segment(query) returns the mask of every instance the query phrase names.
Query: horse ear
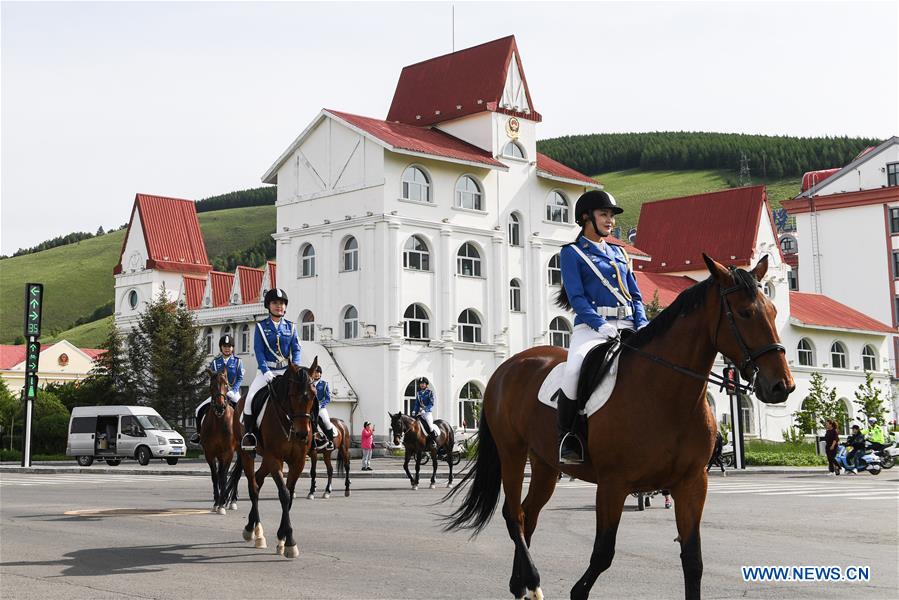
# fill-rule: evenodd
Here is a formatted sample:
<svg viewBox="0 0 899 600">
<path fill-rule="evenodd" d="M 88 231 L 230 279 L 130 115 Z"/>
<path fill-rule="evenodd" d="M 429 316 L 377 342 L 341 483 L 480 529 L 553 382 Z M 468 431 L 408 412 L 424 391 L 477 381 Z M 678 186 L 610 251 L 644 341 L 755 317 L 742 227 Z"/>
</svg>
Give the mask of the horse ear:
<svg viewBox="0 0 899 600">
<path fill-rule="evenodd" d="M 316 368 L 318 365 L 318 359 L 317 354 L 309 368 L 310 373 L 314 372 Z"/>
<path fill-rule="evenodd" d="M 217 376 L 217 372 L 212 370 L 211 368 L 207 367 L 206 370 L 207 374 L 211 377 L 210 378 Z"/>
<path fill-rule="evenodd" d="M 706 265 L 710 273 L 717 282 L 722 285 L 729 284 L 729 274 L 727 269 L 722 265 L 704 253 L 702 255 Z"/>
<path fill-rule="evenodd" d="M 765 275 L 767 271 L 768 267 L 768 256 L 766 253 L 759 261 L 751 271 L 756 280 L 761 281 Z"/>
</svg>

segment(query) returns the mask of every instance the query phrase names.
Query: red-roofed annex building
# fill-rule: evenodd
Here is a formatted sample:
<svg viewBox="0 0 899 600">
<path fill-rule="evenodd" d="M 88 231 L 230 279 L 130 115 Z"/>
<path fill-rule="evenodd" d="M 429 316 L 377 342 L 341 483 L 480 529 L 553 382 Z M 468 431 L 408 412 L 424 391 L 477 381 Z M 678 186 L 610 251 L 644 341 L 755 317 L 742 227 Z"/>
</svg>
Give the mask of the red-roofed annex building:
<svg viewBox="0 0 899 600">
<path fill-rule="evenodd" d="M 472 404 L 480 398 L 494 369 L 510 355 L 532 345 L 567 342 L 574 317 L 551 304 L 560 276 L 557 252 L 580 231 L 574 222 L 574 202 L 585 190 L 602 188 L 597 181 L 536 152 L 537 128 L 544 117 L 537 111 L 515 38 L 511 36 L 404 67 L 385 119 L 358 115 L 323 108 L 262 176 L 263 183 L 277 184 L 277 252 L 279 284 L 291 298 L 289 317 L 314 323 L 308 333 L 328 347 L 350 381 L 367 393 L 355 419 L 372 421 L 380 431 L 387 431 L 386 413 L 409 407 L 414 378 L 427 375 L 438 398 L 435 418 L 473 427 Z"/>
<path fill-rule="evenodd" d="M 89 348 L 79 348 L 65 340 L 41 345 L 37 372 L 41 386 L 50 383 L 64 383 L 82 380 L 87 377 L 96 359 L 104 350 Z M 24 388 L 25 374 L 26 344 L 19 345 L 0 345 L 0 375 L 12 393 L 16 395 Z"/>
<path fill-rule="evenodd" d="M 777 308 L 777 326 L 797 388 L 785 404 L 765 405 L 753 397 L 740 398 L 742 414 L 749 435 L 780 441 L 784 430 L 793 424 L 792 416 L 808 393 L 812 372 L 822 373 L 846 406 L 851 417 L 855 418 L 856 410 L 851 401 L 857 388 L 865 379 L 865 370 L 874 373 L 876 383 L 883 389 L 890 389 L 889 341 L 894 327 L 827 295 L 790 291 L 788 277 L 791 267 L 780 250 L 764 187 L 754 186 L 645 203 L 642 207 L 636 244 L 652 257 L 650 262 L 636 262 L 637 279 L 645 299 L 650 302 L 657 290 L 661 306 L 666 306 L 686 287 L 709 276 L 702 258 L 703 251 L 721 263 L 750 268 L 763 256 L 768 255 L 769 269 L 761 284 L 764 292 Z M 719 420 L 731 420 L 728 397 L 710 388 L 707 397 Z M 724 366 L 720 356 L 714 368 L 719 371 Z"/>
</svg>

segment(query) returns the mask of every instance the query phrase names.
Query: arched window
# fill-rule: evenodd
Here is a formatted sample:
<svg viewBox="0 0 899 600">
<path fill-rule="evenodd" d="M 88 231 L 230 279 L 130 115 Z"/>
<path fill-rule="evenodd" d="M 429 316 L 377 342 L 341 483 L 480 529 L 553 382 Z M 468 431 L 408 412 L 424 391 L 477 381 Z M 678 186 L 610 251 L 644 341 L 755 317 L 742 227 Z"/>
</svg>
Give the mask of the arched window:
<svg viewBox="0 0 899 600">
<path fill-rule="evenodd" d="M 752 401 L 747 395 L 740 395 L 739 400 L 740 412 L 743 425 L 744 433 L 749 435 L 753 435 L 757 434 Z"/>
<path fill-rule="evenodd" d="M 475 210 L 483 210 L 482 202 L 483 194 L 479 185 L 473 177 L 467 175 L 462 177 L 457 181 L 455 189 L 455 198 L 457 207 Z"/>
<path fill-rule="evenodd" d="M 481 403 L 483 399 L 483 393 L 479 384 L 473 381 L 469 381 L 461 388 L 459 396 L 459 426 L 465 429 L 477 429 L 481 411 Z"/>
<path fill-rule="evenodd" d="M 763 285 L 763 293 L 768 299 L 773 300 L 775 295 L 775 286 L 770 282 L 768 282 Z"/>
<path fill-rule="evenodd" d="M 509 218 L 508 229 L 508 238 L 510 246 L 521 246 L 521 234 L 520 219 L 516 213 L 511 213 Z"/>
<path fill-rule="evenodd" d="M 417 383 L 417 379 L 413 379 L 406 387 L 403 397 L 403 413 L 407 415 L 411 414 L 412 408 L 413 407 L 418 387 Z"/>
<path fill-rule="evenodd" d="M 831 356 L 831 365 L 833 368 L 846 369 L 846 357 L 847 353 L 844 345 L 840 341 L 835 341 L 832 345 L 830 350 Z"/>
<path fill-rule="evenodd" d="M 408 269 L 424 271 L 429 271 L 429 253 L 428 246 L 422 238 L 418 236 L 413 236 L 408 239 L 404 245 L 403 256 L 403 266 Z"/>
<path fill-rule="evenodd" d="M 430 180 L 422 168 L 411 166 L 405 169 L 402 178 L 402 198 L 413 201 L 424 202 L 431 202 L 430 185 Z"/>
<path fill-rule="evenodd" d="M 481 257 L 475 245 L 469 242 L 465 242 L 460 248 L 457 254 L 457 273 L 464 276 L 481 277 Z"/>
<path fill-rule="evenodd" d="M 213 331 L 211 327 L 207 327 L 204 332 L 204 347 L 206 355 L 211 355 L 213 351 Z"/>
<path fill-rule="evenodd" d="M 569 223 L 569 205 L 567 200 L 561 192 L 553 191 L 548 198 L 546 206 L 546 220 L 552 222 Z"/>
<path fill-rule="evenodd" d="M 521 285 L 519 279 L 512 279 L 510 282 L 510 310 L 513 312 L 521 312 Z"/>
<path fill-rule="evenodd" d="M 309 277 L 315 276 L 315 251 L 313 246 L 307 243 L 302 246 L 300 250 L 300 257 L 298 273 L 298 278 Z"/>
<path fill-rule="evenodd" d="M 477 343 L 481 343 L 482 339 L 482 327 L 480 319 L 475 311 L 471 309 L 467 309 L 461 312 L 458 319 L 458 341 L 462 342 Z"/>
<path fill-rule="evenodd" d="M 558 286 L 562 284 L 560 255 L 556 254 L 550 258 L 548 266 L 548 284 Z"/>
<path fill-rule="evenodd" d="M 425 340 L 430 339 L 429 332 L 429 318 L 426 310 L 421 304 L 412 304 L 405 310 L 404 317 L 404 337 L 411 339 L 421 339 Z"/>
<path fill-rule="evenodd" d="M 351 236 L 346 239 L 343 245 L 342 254 L 342 271 L 356 271 L 359 267 L 359 254 L 358 243 L 355 237 Z"/>
<path fill-rule="evenodd" d="M 342 317 L 344 338 L 349 339 L 357 338 L 359 335 L 359 328 L 358 311 L 354 306 L 350 306 L 345 309 Z"/>
<path fill-rule="evenodd" d="M 836 419 L 835 419 L 842 428 L 839 433 L 848 434 L 852 423 L 852 406 L 850 402 L 847 398 L 841 398 L 838 407 L 838 414 Z"/>
<path fill-rule="evenodd" d="M 797 349 L 799 364 L 803 366 L 815 366 L 813 346 L 808 338 L 802 338 L 798 344 Z"/>
<path fill-rule="evenodd" d="M 314 313 L 310 310 L 305 310 L 300 314 L 301 330 L 301 340 L 306 341 L 314 341 L 315 323 L 315 318 Z"/>
<path fill-rule="evenodd" d="M 870 345 L 865 345 L 862 350 L 862 357 L 863 369 L 866 371 L 877 371 L 877 356 L 874 347 Z"/>
<path fill-rule="evenodd" d="M 796 253 L 796 243 L 795 239 L 791 236 L 784 236 L 780 241 L 781 250 L 782 250 L 784 254 Z"/>
<path fill-rule="evenodd" d="M 138 304 L 138 294 L 136 290 L 132 290 L 128 293 L 127 298 L 128 306 L 133 310 L 137 308 Z"/>
<path fill-rule="evenodd" d="M 509 141 L 506 145 L 503 150 L 503 156 L 511 158 L 526 159 L 524 148 L 518 143 L 514 141 Z"/>
<path fill-rule="evenodd" d="M 241 329 L 240 344 L 240 353 L 247 353 L 249 349 L 249 333 L 250 329 L 248 324 L 244 324 Z"/>
<path fill-rule="evenodd" d="M 566 319 L 562 317 L 555 317 L 550 324 L 550 341 L 551 345 L 566 348 L 570 347 L 571 328 Z"/>
</svg>

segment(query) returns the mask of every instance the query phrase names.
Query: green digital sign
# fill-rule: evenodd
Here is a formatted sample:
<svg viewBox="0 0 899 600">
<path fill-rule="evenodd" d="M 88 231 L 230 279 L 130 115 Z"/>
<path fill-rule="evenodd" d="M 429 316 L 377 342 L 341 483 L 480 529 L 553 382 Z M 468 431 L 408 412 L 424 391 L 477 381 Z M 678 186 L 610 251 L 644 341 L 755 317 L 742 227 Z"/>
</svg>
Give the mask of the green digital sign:
<svg viewBox="0 0 899 600">
<path fill-rule="evenodd" d="M 43 294 L 43 284 L 37 283 L 27 283 L 25 293 L 25 322 L 24 331 L 26 339 L 31 337 L 38 338 L 41 332 L 41 321 Z"/>
</svg>

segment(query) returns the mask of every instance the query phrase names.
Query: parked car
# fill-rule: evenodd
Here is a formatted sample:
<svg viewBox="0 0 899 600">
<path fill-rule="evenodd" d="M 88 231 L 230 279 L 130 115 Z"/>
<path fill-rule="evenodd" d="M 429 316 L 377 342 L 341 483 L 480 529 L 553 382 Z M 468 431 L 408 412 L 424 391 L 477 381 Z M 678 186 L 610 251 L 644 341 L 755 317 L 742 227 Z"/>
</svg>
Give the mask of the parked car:
<svg viewBox="0 0 899 600">
<path fill-rule="evenodd" d="M 87 406 L 73 408 L 69 426 L 66 454 L 75 457 L 80 466 L 90 466 L 95 459 L 103 459 L 111 466 L 118 466 L 123 459 L 135 459 L 145 467 L 153 458 L 163 459 L 172 466 L 187 453 L 183 436 L 176 431 L 152 408 L 140 406 Z"/>
</svg>

